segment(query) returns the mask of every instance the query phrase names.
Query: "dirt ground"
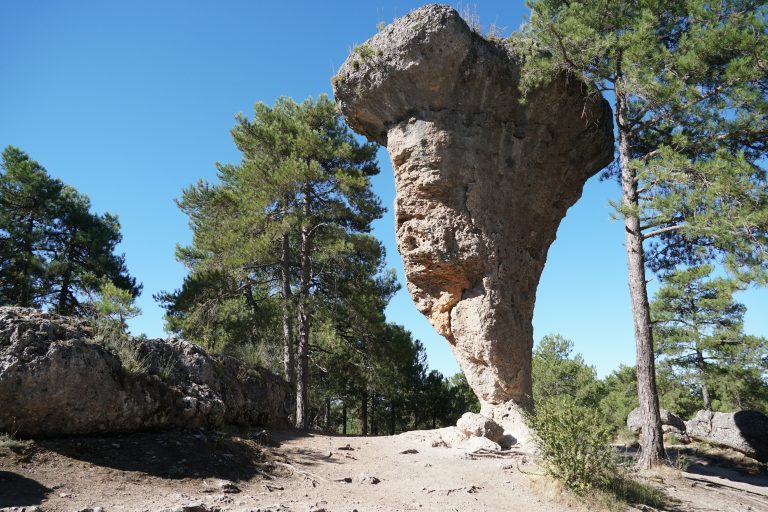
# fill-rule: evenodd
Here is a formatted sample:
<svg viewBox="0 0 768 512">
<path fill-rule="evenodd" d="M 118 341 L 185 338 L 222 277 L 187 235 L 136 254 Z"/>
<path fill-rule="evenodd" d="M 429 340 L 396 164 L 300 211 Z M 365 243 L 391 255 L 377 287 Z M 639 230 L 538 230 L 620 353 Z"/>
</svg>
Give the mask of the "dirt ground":
<svg viewBox="0 0 768 512">
<path fill-rule="evenodd" d="M 26 511 L 80 511 L 101 506 L 104 512 L 173 510 L 181 512 L 232 511 L 290 512 L 383 511 L 538 511 L 594 510 L 594 504 L 583 506 L 547 478 L 529 475 L 538 470 L 518 451 L 470 454 L 458 449 L 431 446 L 414 434 L 388 437 L 347 437 L 294 432 L 217 432 L 197 430 L 125 435 L 105 438 L 76 438 L 34 441 L 27 449 L 0 454 L 0 510 L 4 507 L 26 507 Z M 768 475 L 763 467 L 722 458 L 722 454 L 703 454 L 687 449 L 688 473 L 670 469 L 651 475 L 648 480 L 663 488 L 669 499 L 668 511 L 745 511 L 768 512 Z M 634 510 L 655 510 L 641 507 Z"/>
</svg>

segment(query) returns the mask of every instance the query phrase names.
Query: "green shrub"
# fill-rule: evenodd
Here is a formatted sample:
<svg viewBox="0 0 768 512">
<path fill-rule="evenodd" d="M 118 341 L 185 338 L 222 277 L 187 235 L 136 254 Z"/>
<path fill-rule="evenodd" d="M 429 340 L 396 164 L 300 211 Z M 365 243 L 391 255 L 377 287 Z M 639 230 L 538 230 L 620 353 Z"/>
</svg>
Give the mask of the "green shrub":
<svg viewBox="0 0 768 512">
<path fill-rule="evenodd" d="M 357 55 L 364 61 L 368 61 L 374 57 L 375 53 L 372 47 L 366 43 L 359 45 L 354 48 L 353 52 Z"/>
<path fill-rule="evenodd" d="M 663 506 L 665 497 L 659 489 L 635 479 L 624 465 L 618 452 L 610 444 L 615 434 L 615 428 L 606 418 L 604 412 L 595 407 L 585 407 L 570 395 L 560 395 L 543 399 L 536 403 L 536 413 L 528 418 L 529 424 L 537 432 L 536 440 L 544 469 L 552 476 L 560 480 L 570 489 L 583 498 L 589 490 L 590 497 L 586 500 L 599 502 L 611 509 L 624 509 L 623 503 L 642 504 L 657 508 Z"/>
<path fill-rule="evenodd" d="M 240 370 L 238 376 L 239 380 L 244 380 L 250 377 L 258 377 L 260 368 L 269 367 L 269 362 L 270 356 L 263 344 L 246 343 L 238 346 L 232 351 L 230 355 L 238 359 L 241 363 Z"/>
<path fill-rule="evenodd" d="M 17 439 L 13 433 L 10 434 L 0 434 L 0 456 L 14 455 L 23 457 L 26 456 L 31 449 L 33 441 Z"/>
<path fill-rule="evenodd" d="M 582 493 L 590 489 L 607 486 L 617 471 L 618 462 L 615 450 L 609 444 L 613 438 L 613 428 L 604 421 L 602 416 L 597 410 L 579 406 L 573 397 L 565 395 L 545 398 L 536 404 L 536 414 L 529 417 L 529 422 L 537 434 L 537 442 L 540 454 L 545 470 L 551 475 L 563 481 L 566 486 L 578 493 Z"/>
<path fill-rule="evenodd" d="M 148 361 L 139 354 L 135 343 L 127 333 L 126 321 L 139 315 L 141 311 L 134 303 L 134 298 L 128 291 L 120 289 L 107 280 L 101 284 L 98 295 L 90 299 L 87 306 L 91 314 L 91 322 L 94 334 L 94 340 L 110 350 L 120 361 L 122 367 L 129 374 L 147 374 L 149 366 Z"/>
<path fill-rule="evenodd" d="M 133 341 L 129 336 L 115 333 L 113 335 L 101 336 L 96 339 L 113 353 L 120 361 L 122 367 L 128 374 L 135 375 L 142 375 L 148 372 L 149 365 L 146 357 L 142 357 L 139 353 Z"/>
</svg>

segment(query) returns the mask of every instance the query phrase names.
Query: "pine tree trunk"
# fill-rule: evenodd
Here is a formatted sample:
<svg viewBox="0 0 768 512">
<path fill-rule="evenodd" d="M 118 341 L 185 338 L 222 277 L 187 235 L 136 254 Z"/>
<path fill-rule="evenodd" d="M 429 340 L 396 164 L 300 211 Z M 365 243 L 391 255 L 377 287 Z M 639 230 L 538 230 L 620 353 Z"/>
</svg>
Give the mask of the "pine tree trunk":
<svg viewBox="0 0 768 512">
<path fill-rule="evenodd" d="M 64 273 L 57 303 L 56 312 L 62 315 L 68 315 L 73 313 L 72 308 L 67 308 L 67 303 L 69 296 L 69 288 L 71 284 L 72 270 L 70 263 L 74 257 L 74 249 L 75 237 L 77 233 L 77 229 L 74 229 L 71 234 L 66 252 L 66 269 Z"/>
<path fill-rule="evenodd" d="M 368 396 L 367 391 L 364 390 L 361 395 L 361 409 L 360 413 L 361 427 L 361 435 L 365 436 L 368 435 Z"/>
<path fill-rule="evenodd" d="M 374 391 L 372 395 L 371 402 L 371 411 L 370 426 L 371 424 L 370 430 L 372 435 L 378 435 L 378 428 L 376 420 L 376 392 Z"/>
<path fill-rule="evenodd" d="M 394 435 L 395 434 L 396 426 L 396 405 L 394 400 L 392 400 L 390 404 L 390 435 Z"/>
<path fill-rule="evenodd" d="M 304 187 L 303 210 L 304 220 L 301 232 L 301 268 L 299 314 L 299 335 L 297 355 L 296 396 L 296 428 L 306 428 L 308 404 L 308 354 L 311 318 L 310 307 L 310 290 L 312 271 L 311 265 L 312 243 L 312 236 L 310 222 L 311 190 L 308 182 Z"/>
<path fill-rule="evenodd" d="M 67 302 L 68 294 L 71 278 L 71 272 L 68 267 L 65 272 L 63 277 L 60 291 L 57 303 L 56 312 L 61 315 L 66 315 L 72 312 L 67 310 Z"/>
<path fill-rule="evenodd" d="M 288 234 L 284 234 L 282 238 L 281 259 L 281 272 L 280 277 L 283 302 L 283 334 L 284 338 L 283 357 L 284 371 L 286 379 L 295 393 L 296 387 L 296 374 L 293 332 L 293 323 L 291 309 L 292 293 L 290 279 L 290 242 Z"/>
<path fill-rule="evenodd" d="M 325 405 L 325 414 L 324 423 L 326 431 L 331 431 L 331 398 L 326 396 Z"/>
<path fill-rule="evenodd" d="M 645 276 L 645 260 L 643 245 L 643 237 L 640 227 L 640 219 L 636 214 L 626 213 L 624 217 L 629 289 L 635 333 L 638 394 L 642 419 L 641 442 L 641 450 L 637 465 L 641 470 L 662 464 L 665 458 L 655 373 L 655 365 L 649 305 Z M 619 152 L 623 206 L 636 210 L 638 204 L 637 175 L 630 165 L 630 151 L 625 128 L 626 108 L 623 103 L 621 93 L 617 90 L 616 99 L 616 117 L 618 128 Z"/>
<path fill-rule="evenodd" d="M 297 428 L 306 428 L 308 405 L 308 355 L 309 333 L 309 317 L 306 304 L 303 299 L 299 305 L 299 335 L 297 357 L 296 374 L 296 414 L 295 423 Z"/>
<path fill-rule="evenodd" d="M 34 229 L 34 221 L 31 216 L 27 224 L 27 233 L 28 237 L 26 242 L 24 245 L 24 263 L 22 273 L 20 292 L 18 300 L 18 305 L 22 307 L 32 307 L 32 286 L 30 272 L 31 274 L 31 263 L 33 256 L 33 246 L 32 237 Z"/>
<path fill-rule="evenodd" d="M 703 356 L 702 351 L 696 348 L 696 365 L 699 372 L 699 379 L 701 388 L 701 392 L 705 410 L 711 410 L 711 400 L 709 391 L 708 386 L 705 379 L 706 363 Z"/>
<path fill-rule="evenodd" d="M 347 425 L 348 421 L 347 414 L 347 404 L 345 399 L 343 402 L 342 400 L 342 433 L 343 435 L 347 435 Z"/>
</svg>

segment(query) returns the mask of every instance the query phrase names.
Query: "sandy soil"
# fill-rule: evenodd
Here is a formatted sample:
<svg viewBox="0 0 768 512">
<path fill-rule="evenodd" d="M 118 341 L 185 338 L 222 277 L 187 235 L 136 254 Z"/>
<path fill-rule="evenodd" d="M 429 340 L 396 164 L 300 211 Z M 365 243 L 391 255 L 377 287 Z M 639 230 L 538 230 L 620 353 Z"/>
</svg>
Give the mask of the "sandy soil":
<svg viewBox="0 0 768 512">
<path fill-rule="evenodd" d="M 0 455 L 0 507 L 38 506 L 41 511 L 79 511 L 89 507 L 103 507 L 104 511 L 159 511 L 165 509 L 193 512 L 211 510 L 295 512 L 324 511 L 558 511 L 583 509 L 546 479 L 521 473 L 536 469 L 518 452 L 468 454 L 462 450 L 432 446 L 412 434 L 390 437 L 348 437 L 290 432 L 272 433 L 273 445 L 264 447 L 265 437 L 254 434 L 186 431 L 154 434 L 137 434 L 104 438 L 78 438 L 36 441 L 26 454 Z M 768 477 L 762 468 L 728 462 L 728 469 L 717 464 L 718 459 L 688 455 L 692 464 L 687 474 L 670 470 L 651 476 L 670 496 L 670 511 L 768 511 Z"/>
</svg>

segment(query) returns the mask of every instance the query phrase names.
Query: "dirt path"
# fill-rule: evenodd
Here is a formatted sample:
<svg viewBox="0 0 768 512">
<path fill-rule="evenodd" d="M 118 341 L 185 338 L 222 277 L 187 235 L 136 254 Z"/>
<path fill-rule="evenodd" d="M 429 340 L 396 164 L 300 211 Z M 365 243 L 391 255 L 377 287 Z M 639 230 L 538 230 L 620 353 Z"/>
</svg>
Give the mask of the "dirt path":
<svg viewBox="0 0 768 512">
<path fill-rule="evenodd" d="M 408 511 L 499 510 L 556 511 L 566 509 L 536 495 L 523 475 L 514 470 L 501 468 L 515 464 L 511 456 L 480 455 L 472 456 L 458 450 L 433 447 L 406 437 L 345 437 L 281 432 L 273 435 L 280 447 L 263 447 L 244 437 L 188 432 L 58 440 L 37 442 L 26 458 L 0 457 L 0 507 L 39 505 L 43 511 L 78 511 L 88 507 L 102 507 L 106 511 L 155 511 L 202 504 L 211 509 L 242 511 L 259 509 L 306 512 L 311 510 L 344 511 Z"/>
<path fill-rule="evenodd" d="M 411 435 L 388 437 L 347 437 L 289 432 L 274 433 L 275 446 L 261 446 L 259 435 L 229 434 L 201 431 L 187 431 L 156 434 L 138 434 L 105 438 L 78 438 L 35 442 L 25 455 L 0 455 L 0 511 L 3 507 L 38 506 L 41 511 L 81 511 L 90 507 L 103 507 L 104 512 L 176 510 L 180 512 L 235 511 L 287 512 L 390 511 L 527 511 L 533 512 L 574 510 L 563 496 L 520 472 L 517 467 L 525 462 L 520 454 L 468 454 L 461 450 L 431 446 Z M 671 510 L 768 511 L 768 477 L 736 475 L 705 475 L 707 470 L 694 469 L 689 478 L 673 471 L 661 481 L 673 499 Z"/>
</svg>

